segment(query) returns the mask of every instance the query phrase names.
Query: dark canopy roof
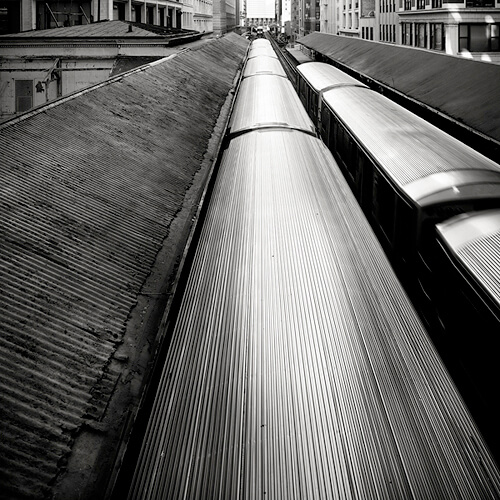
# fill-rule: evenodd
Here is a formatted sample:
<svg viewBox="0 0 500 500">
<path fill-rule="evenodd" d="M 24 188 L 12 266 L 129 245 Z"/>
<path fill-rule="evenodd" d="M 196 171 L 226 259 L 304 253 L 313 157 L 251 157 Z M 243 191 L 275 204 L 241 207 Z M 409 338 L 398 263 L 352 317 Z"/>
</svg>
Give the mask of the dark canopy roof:
<svg viewBox="0 0 500 500">
<path fill-rule="evenodd" d="M 475 61 L 426 50 L 322 33 L 313 33 L 298 40 L 299 43 L 360 74 L 392 88 L 408 97 L 440 112 L 456 121 L 481 133 L 497 142 L 495 149 L 500 145 L 500 65 Z"/>
</svg>

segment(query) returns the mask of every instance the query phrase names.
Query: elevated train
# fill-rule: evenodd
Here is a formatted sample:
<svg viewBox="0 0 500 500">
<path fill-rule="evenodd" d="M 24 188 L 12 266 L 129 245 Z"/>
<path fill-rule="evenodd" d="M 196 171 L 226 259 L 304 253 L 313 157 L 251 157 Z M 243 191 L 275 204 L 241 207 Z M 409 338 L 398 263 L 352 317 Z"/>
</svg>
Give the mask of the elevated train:
<svg viewBox="0 0 500 500">
<path fill-rule="evenodd" d="M 396 268 L 410 288 L 424 318 L 442 352 L 449 352 L 450 362 L 456 362 L 456 374 L 468 379 L 475 388 L 472 404 L 482 406 L 482 416 L 493 425 L 496 404 L 495 397 L 500 378 L 496 354 L 497 337 L 500 333 L 500 232 L 497 209 L 500 205 L 500 166 L 337 68 L 324 63 L 311 62 L 298 66 L 298 93 L 324 142 L 333 153 L 360 204 Z M 467 264 L 461 249 L 466 244 L 470 248 L 487 239 L 480 252 L 469 252 Z M 469 214 L 468 222 L 452 220 L 461 214 Z M 479 220 L 482 229 L 472 229 Z M 461 231 L 467 234 L 456 237 Z"/>
<path fill-rule="evenodd" d="M 171 333 L 172 339 L 128 496 L 132 499 L 227 498 L 348 498 L 491 499 L 500 497 L 500 472 L 472 419 L 332 155 L 314 131 L 314 126 L 290 82 L 280 72 L 269 72 L 268 55 L 248 59 L 228 127 L 228 135 L 197 242 L 181 305 Z"/>
</svg>

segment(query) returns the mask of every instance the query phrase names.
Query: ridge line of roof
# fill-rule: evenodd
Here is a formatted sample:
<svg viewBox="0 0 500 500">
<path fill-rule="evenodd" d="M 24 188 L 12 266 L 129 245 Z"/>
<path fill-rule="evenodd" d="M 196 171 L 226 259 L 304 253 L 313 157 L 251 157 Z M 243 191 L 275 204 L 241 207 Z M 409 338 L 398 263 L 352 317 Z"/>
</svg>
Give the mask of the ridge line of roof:
<svg viewBox="0 0 500 500">
<path fill-rule="evenodd" d="M 97 89 L 108 85 L 139 72 L 145 71 L 149 68 L 164 62 L 190 50 L 188 47 L 176 53 L 146 64 L 109 78 L 103 82 L 98 83 L 89 87 L 84 88 L 62 97 L 56 100 L 39 106 L 9 120 L 0 124 L 0 130 L 5 129 L 40 113 L 80 96 Z"/>
</svg>

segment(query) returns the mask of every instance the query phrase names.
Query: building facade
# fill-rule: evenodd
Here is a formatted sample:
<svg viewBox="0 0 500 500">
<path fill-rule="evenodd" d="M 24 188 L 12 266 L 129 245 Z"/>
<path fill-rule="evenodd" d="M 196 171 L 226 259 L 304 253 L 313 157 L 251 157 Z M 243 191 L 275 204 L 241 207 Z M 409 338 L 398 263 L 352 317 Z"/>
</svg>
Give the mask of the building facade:
<svg viewBox="0 0 500 500">
<path fill-rule="evenodd" d="M 406 45 L 423 49 L 440 51 L 447 54 L 496 63 L 500 63 L 500 0 L 465 0 L 461 2 L 445 0 L 321 0 L 320 13 L 320 27 L 316 31 L 340 35 L 358 37 L 370 40 Z M 307 11 L 308 5 L 315 0 L 298 0 L 299 10 Z M 304 21 L 304 28 L 300 33 L 307 34 Z M 313 26 L 309 24 L 311 31 Z"/>
<path fill-rule="evenodd" d="M 269 26 L 277 22 L 277 12 L 275 0 L 246 0 L 246 13 L 245 26 Z"/>
<path fill-rule="evenodd" d="M 0 35 L 28 31 L 83 25 L 106 20 L 121 20 L 172 28 L 193 30 L 210 33 L 223 34 L 239 25 L 239 0 L 83 0 L 77 3 L 70 0 L 48 0 L 44 2 L 33 0 L 0 0 Z"/>
<path fill-rule="evenodd" d="M 500 0 L 465 0 L 461 2 L 450 2 L 446 0 L 399 0 L 399 20 L 401 31 L 401 44 L 433 50 L 443 51 L 448 54 L 489 62 L 500 63 Z"/>
</svg>

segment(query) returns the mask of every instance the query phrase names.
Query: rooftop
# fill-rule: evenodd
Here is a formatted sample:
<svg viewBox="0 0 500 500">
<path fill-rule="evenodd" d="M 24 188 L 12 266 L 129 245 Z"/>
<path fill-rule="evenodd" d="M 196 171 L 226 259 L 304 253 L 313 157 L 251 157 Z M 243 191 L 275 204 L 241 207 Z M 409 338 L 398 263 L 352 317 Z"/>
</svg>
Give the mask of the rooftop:
<svg viewBox="0 0 500 500">
<path fill-rule="evenodd" d="M 159 326 L 173 288 L 191 226 L 225 126 L 232 89 L 248 43 L 241 36 L 227 35 L 117 77 L 84 91 L 59 100 L 0 125 L 0 171 L 2 176 L 0 293 L 0 458 L 2 499 L 76 498 L 93 499 L 103 497 L 112 477 L 115 462 L 120 456 L 120 438 L 128 436 L 152 357 L 161 340 Z"/>
<path fill-rule="evenodd" d="M 58 39 L 73 39 L 77 38 L 84 39 L 128 39 L 147 38 L 153 40 L 161 40 L 182 37 L 190 35 L 201 34 L 197 31 L 163 27 L 159 26 L 133 22 L 116 20 L 111 21 L 107 20 L 83 25 L 67 27 L 62 27 L 43 30 L 35 30 L 18 33 L 4 35 L 0 36 L 0 40 L 15 40 L 20 39 L 24 40 L 29 39 L 34 40 L 41 39 L 45 40 L 49 39 L 53 40 Z"/>
<path fill-rule="evenodd" d="M 312 33 L 298 40 L 300 44 L 321 54 L 338 64 L 341 69 L 347 68 L 358 75 L 374 80 L 429 109 L 434 110 L 455 122 L 459 126 L 472 129 L 485 137 L 492 152 L 489 156 L 496 161 L 500 162 L 500 79 L 500 65 L 491 63 L 474 61 L 433 51 L 322 33 Z"/>
</svg>

